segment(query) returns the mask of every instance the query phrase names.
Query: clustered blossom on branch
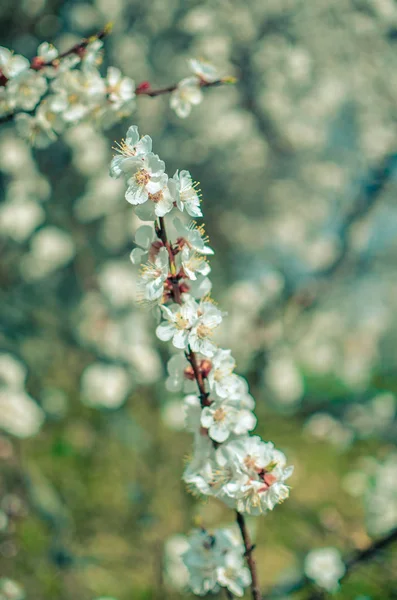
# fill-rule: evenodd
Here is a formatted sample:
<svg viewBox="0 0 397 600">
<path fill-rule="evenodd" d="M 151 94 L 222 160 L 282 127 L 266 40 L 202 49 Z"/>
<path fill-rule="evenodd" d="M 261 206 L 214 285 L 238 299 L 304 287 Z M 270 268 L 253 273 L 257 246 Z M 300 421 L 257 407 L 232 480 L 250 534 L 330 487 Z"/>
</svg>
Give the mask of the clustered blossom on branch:
<svg viewBox="0 0 397 600">
<path fill-rule="evenodd" d="M 225 587 L 233 594 L 239 597 L 243 596 L 245 588 L 251 584 L 250 570 L 244 565 L 244 548 L 229 529 L 218 529 L 212 532 L 203 529 L 199 529 L 192 532 L 188 539 L 189 547 L 183 555 L 184 564 L 188 567 L 190 586 L 193 592 L 198 595 L 204 595 L 210 592 L 217 592 L 221 587 Z"/>
<path fill-rule="evenodd" d="M 137 86 L 131 78 L 124 76 L 118 68 L 110 66 L 103 76 L 99 70 L 103 53 L 103 39 L 111 29 L 108 25 L 104 30 L 74 46 L 68 51 L 61 53 L 51 44 L 44 42 L 38 48 L 36 55 L 30 62 L 26 57 L 16 54 L 4 47 L 0 47 L 0 123 L 14 119 L 19 134 L 38 147 L 44 148 L 51 144 L 68 126 L 89 121 L 99 128 L 106 129 L 126 117 L 131 115 L 135 108 L 136 95 L 156 96 L 169 93 L 171 108 L 183 119 L 190 114 L 192 106 L 201 103 L 203 87 L 233 82 L 233 78 L 228 77 L 220 79 L 214 66 L 191 58 L 189 65 L 193 75 L 172 86 L 156 90 L 152 89 L 148 81 Z M 183 173 L 175 176 L 175 185 L 182 193 L 185 183 Z"/>
<path fill-rule="evenodd" d="M 140 264 L 140 288 L 143 301 L 159 308 L 162 318 L 156 330 L 157 337 L 163 341 L 170 341 L 178 352 L 169 361 L 167 387 L 173 390 L 193 391 L 191 384 L 195 382 L 196 392 L 185 397 L 186 428 L 194 434 L 193 454 L 182 477 L 193 494 L 217 497 L 240 514 L 260 515 L 266 513 L 289 496 L 289 488 L 286 482 L 293 469 L 287 466 L 284 454 L 257 436 L 249 435 L 257 423 L 253 411 L 255 404 L 245 380 L 234 372 L 235 363 L 230 350 L 219 348 L 213 340 L 213 335 L 225 316 L 209 295 L 211 284 L 208 278 L 210 267 L 206 259 L 213 251 L 209 246 L 203 227 L 196 224 L 184 225 L 180 212 L 195 217 L 201 216 L 200 198 L 189 172 L 182 171 L 169 178 L 165 171 L 165 164 L 152 150 L 152 141 L 148 135 L 140 138 L 137 127 L 131 126 L 112 161 L 110 171 L 113 177 L 125 176 L 127 187 L 125 197 L 135 208 L 137 215 L 154 225 L 144 225 L 136 232 L 136 247 L 131 254 L 132 263 Z M 231 593 L 241 596 L 250 579 L 240 569 L 237 584 L 235 577 L 219 577 L 216 559 L 210 574 L 208 569 L 209 545 L 213 557 L 222 554 L 222 545 L 217 536 L 202 532 L 193 537 L 191 549 L 184 558 L 190 572 L 192 589 L 199 595 L 215 589 L 220 585 L 228 588 Z M 165 215 L 178 214 L 169 220 L 175 232 L 174 240 L 169 239 L 165 224 Z M 206 559 L 194 560 L 197 548 Z M 245 546 L 247 557 L 253 549 Z M 254 573 L 251 568 L 254 589 Z"/>
</svg>

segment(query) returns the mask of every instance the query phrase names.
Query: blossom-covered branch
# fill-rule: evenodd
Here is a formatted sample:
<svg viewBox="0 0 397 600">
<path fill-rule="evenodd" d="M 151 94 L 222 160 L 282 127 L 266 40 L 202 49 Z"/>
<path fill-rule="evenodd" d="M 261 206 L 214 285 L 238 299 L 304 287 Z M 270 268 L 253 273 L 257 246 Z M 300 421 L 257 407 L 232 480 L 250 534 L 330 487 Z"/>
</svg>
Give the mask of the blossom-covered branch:
<svg viewBox="0 0 397 600">
<path fill-rule="evenodd" d="M 235 362 L 230 350 L 218 347 L 211 337 L 225 316 L 210 297 L 211 283 L 208 277 L 211 270 L 206 258 L 212 254 L 203 226 L 183 221 L 184 214 L 196 218 L 202 217 L 199 194 L 188 171 L 177 171 L 172 178 L 166 174 L 164 162 L 152 152 L 152 139 L 148 136 L 140 137 L 135 126 L 128 129 L 126 140 L 121 143 L 111 165 L 111 176 L 116 177 L 125 176 L 127 184 L 126 200 L 134 206 L 137 216 L 153 224 L 140 227 L 136 233 L 136 247 L 131 254 L 132 263 L 140 265 L 139 289 L 142 301 L 157 309 L 162 318 L 155 332 L 161 341 L 171 341 L 176 352 L 169 361 L 166 387 L 171 391 L 185 391 L 186 429 L 194 434 L 193 453 L 182 478 L 194 495 L 217 498 L 236 511 L 243 544 L 236 542 L 229 530 L 209 532 L 205 529 L 198 530 L 190 537 L 190 548 L 183 556 L 190 573 L 190 585 L 194 593 L 201 595 L 225 586 L 235 596 L 243 595 L 245 587 L 251 584 L 253 600 L 261 599 L 252 545 L 243 514 L 264 515 L 289 496 L 289 488 L 285 482 L 292 472 L 292 467 L 286 467 L 286 457 L 271 444 L 249 433 L 255 427 L 254 400 L 249 393 L 246 381 L 235 373 Z M 178 215 L 166 225 L 166 217 L 172 213 Z M 248 568 L 242 565 L 245 556 Z M 208 67 L 205 77 L 210 77 Z M 173 232 L 170 236 L 166 226 Z"/>
<path fill-rule="evenodd" d="M 202 88 L 215 86 L 235 81 L 230 77 L 220 78 L 214 67 L 204 62 L 191 59 L 189 63 L 192 75 L 171 86 L 153 90 L 149 82 L 144 82 L 136 87 L 135 82 L 115 67 L 109 67 L 104 77 L 98 69 L 102 61 L 103 40 L 110 30 L 108 26 L 96 34 L 76 44 L 62 54 L 52 45 L 46 42 L 39 46 L 35 57 L 30 61 L 24 56 L 15 54 L 5 47 L 0 47 L 0 124 L 14 121 L 20 135 L 30 140 L 32 144 L 43 148 L 52 143 L 68 126 L 89 121 L 104 130 L 122 119 L 131 115 L 135 108 L 135 98 L 139 95 L 153 97 L 170 93 L 170 106 L 183 119 L 190 114 L 191 108 L 202 101 Z"/>
</svg>

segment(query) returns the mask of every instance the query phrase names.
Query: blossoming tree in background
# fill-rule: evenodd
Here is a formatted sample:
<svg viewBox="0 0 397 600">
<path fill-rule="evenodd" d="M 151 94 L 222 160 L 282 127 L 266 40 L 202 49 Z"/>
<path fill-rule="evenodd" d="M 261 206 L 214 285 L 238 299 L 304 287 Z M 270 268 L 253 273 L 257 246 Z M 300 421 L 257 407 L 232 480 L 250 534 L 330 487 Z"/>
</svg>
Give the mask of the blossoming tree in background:
<svg viewBox="0 0 397 600">
<path fill-rule="evenodd" d="M 203 216 L 199 191 L 187 169 L 186 138 L 170 144 L 174 175 L 167 174 L 165 163 L 152 150 L 152 139 L 131 125 L 111 164 L 112 182 L 106 173 L 110 145 L 101 132 L 130 120 L 140 97 L 169 96 L 169 104 L 178 117 L 185 118 L 202 102 L 205 89 L 234 81 L 220 76 L 210 63 L 189 59 L 190 74 L 177 84 L 155 87 L 146 80 L 137 85 L 124 65 L 102 67 L 107 28 L 60 51 L 44 41 L 31 59 L 0 47 L 0 122 L 6 127 L 0 136 L 0 171 L 6 183 L 5 201 L 0 208 L 0 231 L 9 239 L 3 276 L 5 288 L 11 283 L 5 350 L 0 356 L 0 426 L 15 442 L 0 438 L 0 453 L 22 477 L 0 480 L 0 533 L 10 538 L 0 545 L 0 557 L 12 556 L 18 520 L 24 520 L 27 505 L 53 528 L 49 555 L 58 568 L 78 568 L 80 557 L 74 557 L 64 524 L 74 520 L 50 484 L 35 467 L 25 476 L 21 440 L 64 427 L 64 437 L 50 448 L 57 457 L 72 451 L 63 439 L 70 439 L 78 455 L 89 457 L 98 450 L 95 440 L 103 438 L 85 412 L 99 407 L 109 428 L 141 450 L 148 442 L 136 423 L 130 424 L 125 400 L 158 382 L 163 391 L 162 351 L 154 347 L 149 330 L 157 319 L 156 337 L 170 348 L 165 387 L 173 396 L 185 395 L 183 402 L 168 399 L 161 414 L 165 424 L 193 433 L 193 446 L 182 477 L 188 489 L 198 498 L 215 500 L 210 527 L 203 518 L 188 538 L 178 536 L 178 565 L 165 558 L 166 569 L 197 595 L 220 592 L 229 597 L 249 595 L 260 598 L 269 575 L 266 563 L 255 550 L 245 519 L 264 524 L 284 520 L 278 509 L 270 519 L 268 513 L 289 496 L 289 468 L 284 454 L 252 432 L 256 428 L 277 440 L 278 436 L 256 413 L 246 380 L 236 374 L 234 354 L 254 381 L 259 371 L 271 404 L 304 422 L 304 438 L 291 442 L 295 451 L 316 439 L 348 453 L 354 442 L 378 436 L 389 441 L 388 454 L 365 460 L 345 476 L 341 487 L 350 495 L 364 498 L 366 531 L 378 539 L 345 531 L 335 515 L 319 509 L 315 528 L 330 531 L 334 541 L 320 539 L 300 545 L 300 534 L 294 534 L 302 574 L 282 574 L 268 597 L 283 597 L 308 588 L 310 598 L 337 590 L 354 568 L 375 557 L 396 540 L 396 465 L 392 427 L 396 406 L 394 394 L 371 389 L 364 405 L 358 397 L 334 412 L 300 405 L 312 372 L 334 371 L 341 383 L 361 392 L 373 366 L 388 321 L 383 311 L 350 321 L 348 311 L 324 309 L 323 291 L 333 293 L 332 277 L 371 237 L 359 228 L 361 215 L 365 216 L 394 173 L 392 154 L 375 164 L 338 230 L 327 236 L 315 225 L 315 239 L 295 253 L 287 269 L 282 265 L 297 236 L 304 243 L 304 227 L 324 214 L 321 202 L 343 179 L 339 171 L 310 162 L 304 151 L 319 143 L 318 117 L 331 114 L 344 94 L 335 80 L 322 82 L 311 95 L 309 83 L 310 61 L 304 51 L 266 36 L 286 30 L 281 7 L 263 23 L 249 23 L 246 17 L 227 24 L 233 64 L 239 67 L 241 103 L 254 122 L 241 118 L 225 92 L 218 108 L 198 117 L 198 133 L 185 121 L 199 170 L 208 155 L 209 173 L 220 163 L 224 172 L 223 187 L 205 180 L 202 188 L 215 187 L 220 205 L 235 189 L 242 215 L 223 205 L 211 247 L 200 220 Z M 247 280 L 224 288 L 222 305 L 228 305 L 229 319 L 211 298 L 210 258 L 222 242 L 222 230 L 233 247 L 232 259 L 239 255 Z M 69 187 L 64 178 L 65 148 L 85 185 L 68 204 L 61 192 Z M 200 23 L 215 51 L 225 52 L 207 14 L 188 10 L 185 25 Z M 308 210 L 301 192 L 280 221 L 276 215 L 287 199 L 308 182 L 316 189 L 315 209 Z M 75 420 L 67 396 L 76 397 L 76 390 L 68 386 L 74 372 L 79 374 L 83 416 Z M 0 579 L 0 598 L 24 598 L 24 592 L 11 576 Z M 260 199 L 265 187 L 273 213 L 252 219 L 251 196 Z M 302 502 L 312 468 L 307 455 L 302 457 L 296 486 Z M 300 88 L 296 111 L 307 108 L 315 124 L 292 114 L 288 86 Z M 237 526 L 226 528 L 214 523 L 222 505 L 235 512 Z M 294 156 L 298 174 L 291 189 L 283 178 L 294 151 L 305 159 L 302 166 Z M 294 496 L 282 509 L 292 525 L 305 510 Z M 42 173 L 47 155 L 33 152 L 23 140 L 40 149 L 51 148 L 52 187 Z M 272 185 L 268 190 L 261 159 L 269 152 L 276 157 Z M 150 496 L 163 497 L 163 483 L 157 484 L 158 460 L 150 464 Z M 261 245 L 264 239 L 273 249 L 272 270 L 263 276 Z M 146 132 L 157 131 L 164 114 L 143 112 Z M 122 193 L 122 175 L 128 187 L 124 197 L 135 209 L 128 214 L 116 204 Z M 135 270 L 117 258 L 127 252 L 132 235 L 136 244 L 130 255 Z M 141 506 L 150 505 L 138 485 L 129 492 Z M 182 451 L 169 478 L 177 480 Z M 342 346 L 341 353 L 330 349 L 329 340 Z M 345 559 L 334 545 L 348 547 Z M 360 249 L 357 270 L 367 255 Z M 223 143 L 226 150 L 221 159 L 216 152 Z M 159 564 L 156 547 L 150 557 Z M 305 250 L 308 264 L 299 264 Z M 53 361 L 58 379 L 50 374 Z M 296 215 L 299 205 L 304 226 Z M 332 476 L 329 484 L 340 491 Z"/>
</svg>

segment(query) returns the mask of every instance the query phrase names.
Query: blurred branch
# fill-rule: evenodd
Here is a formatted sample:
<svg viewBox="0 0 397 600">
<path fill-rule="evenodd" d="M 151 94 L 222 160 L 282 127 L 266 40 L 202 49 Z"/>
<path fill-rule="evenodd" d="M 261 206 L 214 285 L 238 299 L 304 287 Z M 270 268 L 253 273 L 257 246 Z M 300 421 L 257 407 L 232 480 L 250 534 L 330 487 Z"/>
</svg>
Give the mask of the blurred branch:
<svg viewBox="0 0 397 600">
<path fill-rule="evenodd" d="M 113 26 L 109 23 L 99 32 L 89 37 L 84 39 L 59 55 L 54 59 L 47 61 L 38 56 L 35 56 L 30 63 L 30 68 L 36 71 L 40 71 L 44 68 L 49 67 L 57 68 L 59 65 L 62 59 L 74 54 L 78 56 L 82 56 L 89 44 L 93 43 L 95 41 L 104 39 L 110 32 Z M 30 110 L 13 111 L 7 115 L 0 117 L 0 125 L 12 121 L 17 114 L 23 113 L 31 115 L 35 113 L 38 105 L 34 109 Z M 0 69 L 0 87 L 6 86 L 8 80 L 4 75 L 3 76 Z"/>
<path fill-rule="evenodd" d="M 346 570 L 341 580 L 342 581 L 346 579 L 354 569 L 359 567 L 362 563 L 367 562 L 378 555 L 379 552 L 386 549 L 392 544 L 397 542 L 397 527 L 388 534 L 376 541 L 366 548 L 358 551 L 353 554 L 344 561 Z M 290 584 L 286 586 L 276 587 L 267 594 L 263 596 L 262 600 L 269 600 L 274 598 L 278 598 L 283 596 L 300 590 L 313 583 L 305 575 Z M 316 600 L 319 598 L 318 591 L 314 591 L 308 598 L 308 600 Z"/>
<path fill-rule="evenodd" d="M 31 62 L 31 68 L 35 70 L 40 70 L 46 67 L 53 67 L 57 68 L 59 65 L 59 61 L 64 58 L 73 54 L 81 56 L 89 45 L 95 41 L 104 39 L 112 30 L 112 24 L 108 23 L 101 31 L 89 37 L 84 39 L 59 55 L 54 59 L 49 61 L 45 61 L 39 57 L 34 57 Z"/>
<path fill-rule="evenodd" d="M 350 254 L 351 246 L 350 234 L 352 227 L 372 210 L 381 197 L 382 193 L 397 171 L 397 149 L 383 157 L 377 165 L 370 169 L 361 184 L 356 197 L 350 209 L 343 218 L 338 228 L 337 233 L 340 243 L 340 250 L 336 257 L 325 267 L 314 271 L 307 276 L 307 283 L 302 286 L 291 281 L 286 275 L 284 292 L 275 305 L 265 307 L 258 315 L 258 328 L 265 327 L 284 311 L 288 305 L 294 303 L 301 308 L 298 318 L 317 306 L 320 299 L 333 283 L 335 276 L 345 264 Z M 266 360 L 267 349 L 260 346 L 253 357 L 251 372 L 247 376 L 255 382 L 256 374 Z"/>
<path fill-rule="evenodd" d="M 174 84 L 167 87 L 155 89 L 151 89 L 149 82 L 144 82 L 137 86 L 136 95 L 142 95 L 152 97 L 156 97 L 161 95 L 168 94 L 173 92 L 178 89 L 178 84 Z M 235 83 L 234 78 L 230 77 L 226 77 L 210 82 L 206 81 L 202 79 L 199 80 L 199 85 L 201 88 L 214 87 L 226 84 Z"/>
<path fill-rule="evenodd" d="M 325 268 L 316 272 L 315 276 L 319 278 L 326 278 L 333 274 L 343 263 L 350 249 L 348 235 L 353 225 L 367 215 L 377 202 L 381 194 L 397 169 L 397 152 L 394 151 L 383 158 L 381 162 L 369 171 L 368 175 L 364 181 L 352 207 L 345 217 L 339 228 L 338 234 L 341 242 L 341 249 L 339 254 L 332 263 Z"/>
<path fill-rule="evenodd" d="M 292 145 L 283 135 L 280 131 L 272 116 L 266 113 L 262 106 L 258 103 L 257 94 L 257 76 L 252 65 L 253 46 L 262 40 L 265 36 L 277 33 L 288 37 L 289 33 L 287 27 L 290 21 L 292 14 L 283 14 L 273 16 L 268 16 L 261 25 L 258 30 L 258 34 L 255 41 L 248 45 L 242 44 L 237 47 L 233 63 L 239 68 L 239 77 L 242 100 L 242 105 L 253 117 L 258 128 L 274 153 L 286 157 L 292 154 L 294 150 Z M 238 41 L 239 36 L 235 35 Z"/>
</svg>

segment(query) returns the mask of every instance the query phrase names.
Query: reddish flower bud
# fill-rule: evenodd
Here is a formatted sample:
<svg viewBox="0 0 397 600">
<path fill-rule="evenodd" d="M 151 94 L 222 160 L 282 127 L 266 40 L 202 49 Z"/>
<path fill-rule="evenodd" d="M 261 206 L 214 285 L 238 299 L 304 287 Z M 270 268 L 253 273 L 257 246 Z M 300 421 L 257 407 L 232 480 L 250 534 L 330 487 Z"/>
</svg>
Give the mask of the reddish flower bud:
<svg viewBox="0 0 397 600">
<path fill-rule="evenodd" d="M 184 376 L 188 379 L 192 381 L 195 380 L 195 376 L 194 371 L 191 365 L 188 365 L 184 370 Z"/>
<path fill-rule="evenodd" d="M 184 282 L 182 282 L 181 284 L 180 282 L 179 288 L 181 293 L 187 293 L 189 290 L 190 289 L 188 285 Z"/>
<path fill-rule="evenodd" d="M 151 86 L 150 82 L 146 81 L 142 81 L 137 87 L 136 90 L 136 94 L 144 93 L 144 92 L 148 91 L 151 87 Z"/>
<path fill-rule="evenodd" d="M 207 378 L 210 371 L 211 371 L 212 367 L 212 363 L 211 361 L 207 359 L 203 359 L 200 363 L 200 370 L 203 377 L 203 378 Z"/>
<path fill-rule="evenodd" d="M 45 64 L 45 60 L 41 57 L 37 56 L 32 59 L 30 67 L 34 70 L 40 70 Z"/>
</svg>

